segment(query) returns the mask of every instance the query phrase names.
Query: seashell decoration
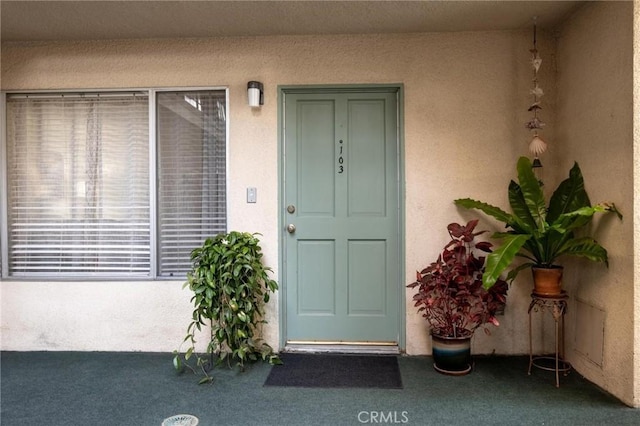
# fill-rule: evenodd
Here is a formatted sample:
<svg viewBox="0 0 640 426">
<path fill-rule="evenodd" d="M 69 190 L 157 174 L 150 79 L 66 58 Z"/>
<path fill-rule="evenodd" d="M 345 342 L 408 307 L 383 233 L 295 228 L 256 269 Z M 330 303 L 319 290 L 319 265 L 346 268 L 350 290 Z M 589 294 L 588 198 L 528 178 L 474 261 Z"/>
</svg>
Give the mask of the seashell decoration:
<svg viewBox="0 0 640 426">
<path fill-rule="evenodd" d="M 535 102 L 528 108 L 528 111 L 531 111 L 535 109 L 542 109 L 539 101 Z"/>
<path fill-rule="evenodd" d="M 543 89 L 536 85 L 537 86 L 530 90 L 530 94 L 534 95 L 534 97 L 538 98 L 543 96 L 544 94 L 544 93 Z"/>
<path fill-rule="evenodd" d="M 537 37 L 536 17 L 534 17 L 533 36 L 533 47 L 530 51 L 532 55 L 531 63 L 534 75 L 533 82 L 533 88 L 529 90 L 533 98 L 533 102 L 528 109 L 529 112 L 533 111 L 533 117 L 524 126 L 533 132 L 533 137 L 529 145 L 529 151 L 534 156 L 533 167 L 543 167 L 538 157 L 547 150 L 547 143 L 539 137 L 538 131 L 542 129 L 546 125 L 538 116 L 538 112 L 542 109 L 540 99 L 544 94 L 544 90 L 539 86 L 537 75 L 543 61 L 539 56 L 537 48 Z"/>
<path fill-rule="evenodd" d="M 547 148 L 547 144 L 537 135 L 533 137 L 533 138 L 529 145 L 529 149 L 532 154 L 537 158 L 538 156 L 539 155 L 545 152 Z"/>
<path fill-rule="evenodd" d="M 545 123 L 541 121 L 538 117 L 535 117 L 526 123 L 526 127 L 531 130 L 541 130 L 545 125 Z"/>
<path fill-rule="evenodd" d="M 541 59 L 538 57 L 534 57 L 531 62 L 536 72 L 538 72 L 539 69 L 542 63 L 542 59 Z"/>
</svg>

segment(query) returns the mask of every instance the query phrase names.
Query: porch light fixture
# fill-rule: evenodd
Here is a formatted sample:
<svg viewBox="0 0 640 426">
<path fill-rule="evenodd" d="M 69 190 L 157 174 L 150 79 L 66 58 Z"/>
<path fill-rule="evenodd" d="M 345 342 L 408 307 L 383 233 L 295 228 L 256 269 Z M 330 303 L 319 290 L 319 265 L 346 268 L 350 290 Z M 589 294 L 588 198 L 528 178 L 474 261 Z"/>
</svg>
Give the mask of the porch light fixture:
<svg viewBox="0 0 640 426">
<path fill-rule="evenodd" d="M 247 90 L 248 98 L 248 102 L 249 106 L 253 108 L 255 107 L 259 107 L 264 104 L 264 92 L 263 83 L 256 81 L 249 81 Z"/>
<path fill-rule="evenodd" d="M 545 125 L 538 116 L 538 112 L 542 109 L 540 99 L 545 94 L 538 83 L 538 74 L 542 61 L 538 53 L 537 47 L 536 30 L 536 25 L 537 17 L 533 17 L 533 47 L 530 51 L 532 55 L 531 63 L 534 75 L 533 82 L 533 88 L 529 91 L 533 98 L 533 102 L 527 110 L 533 113 L 533 117 L 526 123 L 526 127 L 533 132 L 533 136 L 529 146 L 529 151 L 534 156 L 533 163 L 533 167 L 542 167 L 539 156 L 547 150 L 547 143 L 540 137 L 539 133 Z"/>
</svg>

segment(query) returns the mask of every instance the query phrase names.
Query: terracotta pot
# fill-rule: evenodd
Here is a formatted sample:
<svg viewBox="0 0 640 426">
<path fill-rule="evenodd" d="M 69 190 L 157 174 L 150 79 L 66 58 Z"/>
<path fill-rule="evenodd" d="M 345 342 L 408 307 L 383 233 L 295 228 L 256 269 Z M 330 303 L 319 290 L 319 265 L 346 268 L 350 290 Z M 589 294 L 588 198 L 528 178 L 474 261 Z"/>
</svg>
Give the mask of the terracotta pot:
<svg viewBox="0 0 640 426">
<path fill-rule="evenodd" d="M 534 282 L 534 294 L 540 296 L 551 297 L 560 296 L 562 291 L 562 286 L 563 266 L 553 266 L 551 267 L 532 267 L 533 278 Z"/>
<path fill-rule="evenodd" d="M 468 374 L 471 370 L 471 352 L 470 348 L 471 336 L 467 337 L 445 337 L 432 334 L 432 354 L 434 361 L 434 369 L 441 373 L 451 375 L 461 375 Z"/>
</svg>

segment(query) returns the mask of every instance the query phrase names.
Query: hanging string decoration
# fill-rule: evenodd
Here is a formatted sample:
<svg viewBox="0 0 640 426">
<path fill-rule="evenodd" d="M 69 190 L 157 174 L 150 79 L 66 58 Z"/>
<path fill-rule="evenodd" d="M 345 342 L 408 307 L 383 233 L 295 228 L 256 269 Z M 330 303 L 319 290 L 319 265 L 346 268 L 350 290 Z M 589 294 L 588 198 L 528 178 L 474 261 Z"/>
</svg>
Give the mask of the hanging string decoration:
<svg viewBox="0 0 640 426">
<path fill-rule="evenodd" d="M 534 158 L 533 163 L 534 167 L 543 167 L 538 157 L 547 150 L 547 143 L 540 137 L 539 132 L 544 128 L 545 124 L 539 117 L 539 112 L 542 108 L 540 99 L 544 94 L 543 89 L 539 86 L 538 77 L 538 72 L 542 63 L 537 47 L 537 35 L 536 20 L 534 17 L 533 36 L 533 47 L 530 51 L 532 55 L 531 62 L 533 70 L 533 88 L 529 91 L 533 98 L 533 102 L 528 109 L 529 112 L 533 112 L 533 117 L 526 123 L 526 127 L 531 131 L 533 136 L 528 148 Z"/>
</svg>

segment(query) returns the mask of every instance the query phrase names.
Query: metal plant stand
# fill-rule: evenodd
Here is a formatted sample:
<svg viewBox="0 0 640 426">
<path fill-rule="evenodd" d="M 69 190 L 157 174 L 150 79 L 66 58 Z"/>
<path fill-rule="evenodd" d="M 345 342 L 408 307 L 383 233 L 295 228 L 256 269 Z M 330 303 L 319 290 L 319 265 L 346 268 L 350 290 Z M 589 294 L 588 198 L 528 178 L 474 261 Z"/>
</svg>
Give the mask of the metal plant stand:
<svg viewBox="0 0 640 426">
<path fill-rule="evenodd" d="M 564 353 L 564 318 L 567 308 L 568 295 L 563 291 L 558 297 L 547 297 L 534 294 L 531 295 L 532 300 L 528 308 L 529 320 L 529 352 L 530 358 L 529 362 L 528 375 L 531 375 L 532 367 L 555 372 L 556 382 L 556 387 L 559 387 L 559 374 L 561 371 L 565 377 L 571 369 L 571 365 L 563 359 Z M 544 313 L 546 311 L 551 312 L 555 325 L 555 352 L 554 356 L 533 356 L 532 331 L 532 311 Z M 543 364 L 543 361 L 552 361 L 551 366 Z"/>
</svg>

